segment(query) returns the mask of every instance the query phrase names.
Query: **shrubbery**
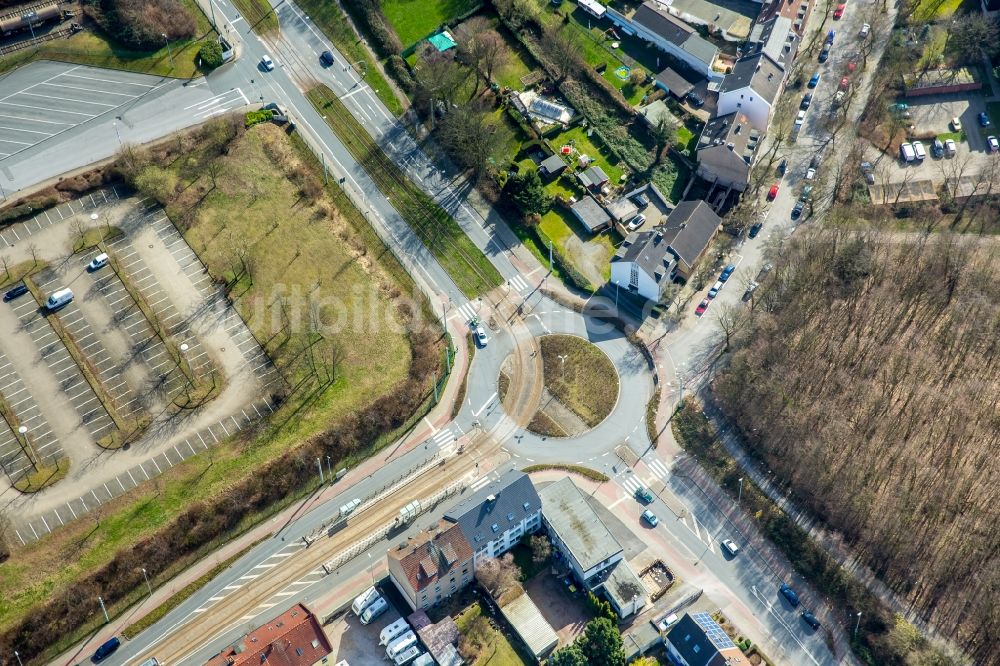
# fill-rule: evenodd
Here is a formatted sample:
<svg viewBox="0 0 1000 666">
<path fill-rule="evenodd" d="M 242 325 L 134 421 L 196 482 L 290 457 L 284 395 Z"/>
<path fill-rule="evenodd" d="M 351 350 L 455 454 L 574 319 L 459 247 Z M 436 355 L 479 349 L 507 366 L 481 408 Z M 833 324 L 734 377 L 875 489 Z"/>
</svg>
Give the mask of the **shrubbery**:
<svg viewBox="0 0 1000 666">
<path fill-rule="evenodd" d="M 164 47 L 164 34 L 170 40 L 186 39 L 194 36 L 197 25 L 194 17 L 179 0 L 85 0 L 84 8 L 87 15 L 97 23 L 110 36 L 116 41 L 127 47 L 143 51 L 155 51 Z"/>
<path fill-rule="evenodd" d="M 215 40 L 211 40 L 202 44 L 198 51 L 198 55 L 202 66 L 213 69 L 223 64 L 223 51 L 219 42 Z"/>
<path fill-rule="evenodd" d="M 268 109 L 264 109 L 257 111 L 253 111 L 245 113 L 245 127 L 248 128 L 258 124 L 270 121 L 273 117 L 273 112 Z"/>
<path fill-rule="evenodd" d="M 355 22 L 367 35 L 371 40 L 373 48 L 383 57 L 398 55 L 402 52 L 403 46 L 398 36 L 392 28 L 382 11 L 380 0 L 354 0 L 343 4 Z"/>
<path fill-rule="evenodd" d="M 389 74 L 406 93 L 410 94 L 414 91 L 416 83 L 414 78 L 405 60 L 399 54 L 393 54 L 386 60 L 386 69 Z"/>
</svg>

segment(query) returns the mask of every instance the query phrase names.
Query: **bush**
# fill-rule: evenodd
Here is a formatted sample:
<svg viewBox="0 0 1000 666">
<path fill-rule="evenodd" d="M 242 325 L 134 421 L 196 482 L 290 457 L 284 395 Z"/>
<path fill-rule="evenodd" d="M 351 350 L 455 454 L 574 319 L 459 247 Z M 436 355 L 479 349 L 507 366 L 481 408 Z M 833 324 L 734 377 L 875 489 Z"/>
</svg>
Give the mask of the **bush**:
<svg viewBox="0 0 1000 666">
<path fill-rule="evenodd" d="M 415 81 L 407 63 L 399 54 L 393 54 L 388 59 L 386 63 L 387 72 L 406 93 L 412 94 L 415 88 Z"/>
<path fill-rule="evenodd" d="M 214 40 L 210 40 L 202 44 L 198 51 L 198 55 L 202 66 L 213 69 L 223 64 L 223 53 L 222 48 L 218 41 Z"/>
<path fill-rule="evenodd" d="M 255 125 L 270 121 L 273 117 L 272 111 L 264 108 L 263 110 L 247 112 L 245 115 L 245 127 L 249 128 Z"/>
<path fill-rule="evenodd" d="M 104 31 L 116 41 L 127 47 L 143 51 L 156 51 L 164 47 L 163 34 L 170 40 L 187 39 L 193 36 L 197 27 L 195 19 L 179 0 L 85 0 L 84 10 Z"/>
<path fill-rule="evenodd" d="M 371 40 L 373 48 L 383 57 L 402 54 L 403 46 L 398 36 L 393 30 L 383 12 L 379 0 L 357 0 L 344 3 L 345 8 L 351 15 L 355 22 L 367 35 Z"/>
</svg>

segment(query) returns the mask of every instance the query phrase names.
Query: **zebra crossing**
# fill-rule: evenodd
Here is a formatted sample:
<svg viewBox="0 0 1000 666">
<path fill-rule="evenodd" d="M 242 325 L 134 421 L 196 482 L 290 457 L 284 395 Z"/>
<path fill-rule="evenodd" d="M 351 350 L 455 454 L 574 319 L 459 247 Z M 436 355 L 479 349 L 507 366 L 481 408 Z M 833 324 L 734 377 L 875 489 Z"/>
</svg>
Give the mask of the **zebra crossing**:
<svg viewBox="0 0 1000 666">
<path fill-rule="evenodd" d="M 518 274 L 507 280 L 507 286 L 519 292 L 529 291 L 533 289 L 533 288 L 522 276 Z"/>
<path fill-rule="evenodd" d="M 470 322 L 479 316 L 482 303 L 481 299 L 476 301 L 470 301 L 455 307 L 455 314 L 451 315 L 461 317 L 462 321 Z M 506 280 L 506 284 L 509 291 L 512 290 L 522 294 L 526 292 L 531 292 L 536 288 L 520 275 L 517 274 Z"/>
<path fill-rule="evenodd" d="M 455 452 L 458 447 L 458 437 L 450 426 L 436 432 L 431 438 L 441 451 L 442 455 L 447 456 Z"/>
<path fill-rule="evenodd" d="M 654 459 L 643 461 L 650 470 L 659 478 L 665 482 L 669 476 L 669 471 L 665 464 L 664 464 L 658 459 L 654 458 Z"/>
<path fill-rule="evenodd" d="M 475 304 L 470 301 L 456 308 L 457 314 L 461 316 L 463 321 L 472 321 L 478 317 L 479 312 Z"/>
</svg>

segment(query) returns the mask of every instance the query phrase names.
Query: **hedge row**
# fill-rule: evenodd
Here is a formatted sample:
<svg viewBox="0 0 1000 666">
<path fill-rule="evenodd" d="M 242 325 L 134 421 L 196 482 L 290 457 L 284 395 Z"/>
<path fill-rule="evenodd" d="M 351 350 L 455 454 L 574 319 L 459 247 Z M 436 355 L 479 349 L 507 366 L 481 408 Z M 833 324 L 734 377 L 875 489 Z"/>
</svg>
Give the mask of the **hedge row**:
<svg viewBox="0 0 1000 666">
<path fill-rule="evenodd" d="M 249 128 L 255 125 L 270 121 L 273 117 L 273 112 L 268 109 L 264 109 L 257 111 L 253 111 L 245 113 L 245 127 Z"/>
<path fill-rule="evenodd" d="M 357 26 L 368 36 L 375 51 L 383 58 L 401 54 L 404 47 L 383 12 L 379 0 L 353 0 L 342 5 L 351 16 Z"/>
</svg>

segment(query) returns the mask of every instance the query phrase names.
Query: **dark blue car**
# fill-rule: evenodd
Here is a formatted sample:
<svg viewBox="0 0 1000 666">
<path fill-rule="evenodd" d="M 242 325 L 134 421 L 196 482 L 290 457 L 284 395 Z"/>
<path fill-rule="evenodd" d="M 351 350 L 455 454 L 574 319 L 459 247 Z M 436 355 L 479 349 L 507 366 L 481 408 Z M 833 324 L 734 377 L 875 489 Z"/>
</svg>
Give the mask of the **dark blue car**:
<svg viewBox="0 0 1000 666">
<path fill-rule="evenodd" d="M 118 649 L 120 645 L 120 641 L 118 637 L 112 637 L 97 649 L 91 659 L 92 663 L 98 663 L 104 660 Z"/>
<path fill-rule="evenodd" d="M 779 590 L 780 592 L 793 607 L 797 607 L 800 602 L 796 592 L 787 584 L 782 584 Z"/>
<path fill-rule="evenodd" d="M 720 275 L 719 281 L 726 282 L 735 270 L 736 266 L 733 264 L 728 264 L 723 270 Z"/>
<path fill-rule="evenodd" d="M 811 78 L 808 83 L 808 88 L 816 88 L 820 80 L 820 72 L 816 72 Z"/>
</svg>

